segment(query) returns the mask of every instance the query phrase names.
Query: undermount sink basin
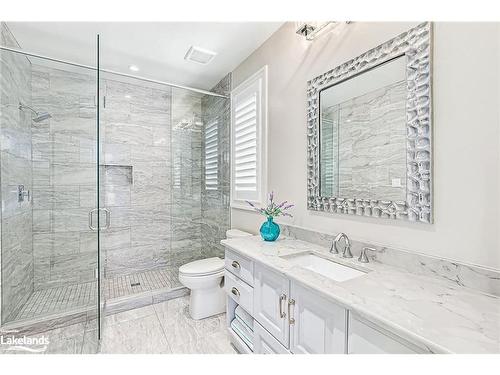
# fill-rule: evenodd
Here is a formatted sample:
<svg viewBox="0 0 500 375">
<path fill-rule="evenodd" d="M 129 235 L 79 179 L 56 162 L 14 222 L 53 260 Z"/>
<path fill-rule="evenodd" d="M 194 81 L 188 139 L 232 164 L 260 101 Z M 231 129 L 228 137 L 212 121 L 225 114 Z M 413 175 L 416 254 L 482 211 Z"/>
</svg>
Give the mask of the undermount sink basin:
<svg viewBox="0 0 500 375">
<path fill-rule="evenodd" d="M 298 266 L 312 271 L 322 275 L 335 281 L 340 281 L 338 282 L 349 280 L 363 275 L 368 271 L 361 271 L 357 269 L 337 263 L 333 260 L 328 259 L 313 253 L 305 253 L 301 254 L 296 254 L 281 257 Z"/>
</svg>

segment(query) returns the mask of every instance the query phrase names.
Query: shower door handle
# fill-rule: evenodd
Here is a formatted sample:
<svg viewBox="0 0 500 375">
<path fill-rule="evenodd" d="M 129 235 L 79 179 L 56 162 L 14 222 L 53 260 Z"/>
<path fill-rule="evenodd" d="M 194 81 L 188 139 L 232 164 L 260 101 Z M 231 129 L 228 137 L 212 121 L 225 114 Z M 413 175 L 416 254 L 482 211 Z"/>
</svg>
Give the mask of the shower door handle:
<svg viewBox="0 0 500 375">
<path fill-rule="evenodd" d="M 89 211 L 88 219 L 89 223 L 89 228 L 94 231 L 99 229 L 96 227 L 94 227 L 93 222 L 93 217 L 96 211 L 99 215 L 101 210 L 105 212 L 106 217 L 105 221 L 105 225 L 100 228 L 101 229 L 109 229 L 110 227 L 110 212 L 108 209 L 104 208 L 96 208 Z"/>
<path fill-rule="evenodd" d="M 109 229 L 110 227 L 110 211 L 108 209 L 104 208 L 100 209 L 103 210 L 105 213 L 106 217 L 105 222 L 105 226 L 101 229 Z"/>
<path fill-rule="evenodd" d="M 98 228 L 93 226 L 93 215 L 94 213 L 100 211 L 98 210 L 100 209 L 96 208 L 89 211 L 88 218 L 89 223 L 88 224 L 90 229 L 94 231 L 98 229 Z"/>
</svg>

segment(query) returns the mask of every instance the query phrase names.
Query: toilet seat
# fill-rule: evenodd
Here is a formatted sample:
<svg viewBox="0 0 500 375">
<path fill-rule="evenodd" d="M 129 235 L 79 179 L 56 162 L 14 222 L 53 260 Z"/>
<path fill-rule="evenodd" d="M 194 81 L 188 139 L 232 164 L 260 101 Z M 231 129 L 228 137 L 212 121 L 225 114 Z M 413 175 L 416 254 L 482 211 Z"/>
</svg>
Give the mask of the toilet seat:
<svg viewBox="0 0 500 375">
<path fill-rule="evenodd" d="M 215 257 L 203 259 L 191 262 L 184 265 L 179 268 L 179 275 L 190 277 L 199 277 L 215 275 L 222 273 L 223 275 L 224 266 L 224 262 L 221 258 Z"/>
</svg>

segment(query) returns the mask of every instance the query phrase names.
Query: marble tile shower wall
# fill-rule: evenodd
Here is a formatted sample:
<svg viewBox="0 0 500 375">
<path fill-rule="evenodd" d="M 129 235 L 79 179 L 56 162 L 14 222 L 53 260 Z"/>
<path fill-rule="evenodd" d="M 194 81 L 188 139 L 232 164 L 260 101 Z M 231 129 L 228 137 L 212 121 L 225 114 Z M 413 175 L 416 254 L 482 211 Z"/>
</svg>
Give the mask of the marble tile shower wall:
<svg viewBox="0 0 500 375">
<path fill-rule="evenodd" d="M 0 273 L 0 293 L 1 299 L 0 318 L 2 323 L 12 320 L 33 291 L 33 261 L 32 228 L 33 216 L 31 203 L 28 199 L 19 204 L 17 197 L 17 186 L 23 184 L 27 190 L 32 190 L 31 133 L 31 113 L 27 111 L 21 111 L 17 108 L 20 102 L 26 105 L 31 105 L 31 63 L 26 57 L 3 50 L 0 54 L 0 133 L 1 151 L 0 155 L 1 169 L 1 189 L 2 207 L 1 230 Z M 4 23 L 0 23 L 0 41 L 2 45 L 19 48 L 17 42 Z"/>
<path fill-rule="evenodd" d="M 89 230 L 88 223 L 88 212 L 96 206 L 96 167 L 95 163 L 96 123 L 96 109 L 94 104 L 96 85 L 94 75 L 74 72 L 41 66 L 34 63 L 32 69 L 32 90 L 33 106 L 49 112 L 53 117 L 33 126 L 32 135 L 33 150 L 32 154 L 33 168 L 33 228 L 34 278 L 36 290 L 75 283 L 92 281 L 97 264 L 96 233 Z"/>
<path fill-rule="evenodd" d="M 172 209 L 172 233 L 170 265 L 176 267 L 201 257 L 201 170 L 202 166 L 201 149 L 202 140 L 201 135 L 201 95 L 196 93 L 178 89 L 173 89 L 172 104 L 172 193 L 173 200 Z"/>
<path fill-rule="evenodd" d="M 220 257 L 224 257 L 224 248 L 219 242 L 226 237 L 226 232 L 230 227 L 230 216 L 229 212 L 230 190 L 230 100 L 225 98 L 210 96 L 204 96 L 202 99 L 202 110 L 203 118 L 202 139 L 205 139 L 205 132 L 207 125 L 215 123 L 217 127 L 218 167 L 218 183 L 216 189 L 207 189 L 204 180 L 202 184 L 201 207 L 201 241 L 202 257 L 212 257 L 216 256 Z M 228 73 L 211 91 L 227 95 L 231 92 L 231 73 Z M 203 158 L 202 169 L 202 176 L 205 176 L 205 164 Z M 205 156 L 205 142 L 202 142 L 202 155 Z"/>
<path fill-rule="evenodd" d="M 171 178 L 170 147 L 171 140 L 170 111 L 171 95 L 170 88 L 158 89 L 120 82 L 105 77 L 101 82 L 101 91 L 106 100 L 101 110 L 101 169 L 101 205 L 110 210 L 111 228 L 101 233 L 101 248 L 104 254 L 106 278 L 167 266 L 170 253 Z M 96 263 L 97 233 L 88 230 L 87 214 L 96 205 L 95 126 L 95 78 L 90 75 L 37 66 L 33 70 L 33 96 L 55 113 L 46 128 L 33 141 L 36 150 L 35 187 L 35 210 L 37 222 L 34 237 L 35 259 L 35 284 L 38 289 L 69 283 L 78 283 L 92 280 Z"/>
<path fill-rule="evenodd" d="M 101 245 L 105 252 L 105 267 L 106 277 L 114 277 L 168 266 L 170 255 L 172 201 L 171 178 L 171 97 L 172 93 L 169 87 L 154 88 L 106 79 L 103 85 L 105 91 L 106 103 L 102 111 L 101 127 L 103 134 L 102 154 L 103 158 L 102 183 L 103 205 L 111 212 L 111 229 L 102 233 L 102 241 Z"/>
</svg>

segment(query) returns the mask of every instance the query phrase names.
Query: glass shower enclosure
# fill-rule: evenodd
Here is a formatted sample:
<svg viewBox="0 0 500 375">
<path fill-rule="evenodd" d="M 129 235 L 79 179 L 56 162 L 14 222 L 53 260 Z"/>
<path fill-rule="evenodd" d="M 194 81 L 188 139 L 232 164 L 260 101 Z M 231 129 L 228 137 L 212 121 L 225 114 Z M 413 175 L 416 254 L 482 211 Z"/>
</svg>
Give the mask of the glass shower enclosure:
<svg viewBox="0 0 500 375">
<path fill-rule="evenodd" d="M 1 44 L 14 50 L 0 50 L 0 133 L 1 151 L 0 156 L 1 172 L 0 176 L 2 209 L 1 214 L 1 306 L 0 319 L 2 332 L 30 335 L 49 327 L 56 327 L 78 321 L 82 325 L 87 347 L 97 342 L 99 331 L 99 236 L 97 210 L 99 206 L 99 169 L 96 150 L 99 141 L 98 114 L 98 69 L 88 69 L 17 52 L 20 47 L 6 25 L 1 24 Z M 79 78 L 83 73 L 90 78 L 84 81 Z"/>
<path fill-rule="evenodd" d="M 6 25 L 2 23 L 0 58 L 0 161 L 1 209 L 0 294 L 0 332 L 23 335 L 33 335 L 48 329 L 71 325 L 79 328 L 78 339 L 81 352 L 95 352 L 103 332 L 102 319 L 104 315 L 176 297 L 187 293 L 178 280 L 178 267 L 186 262 L 212 256 L 224 256 L 220 242 L 229 226 L 229 133 L 231 76 L 226 76 L 209 92 L 184 88 L 101 69 L 103 52 L 97 36 L 95 55 L 96 66 L 87 67 L 23 52 Z"/>
</svg>

